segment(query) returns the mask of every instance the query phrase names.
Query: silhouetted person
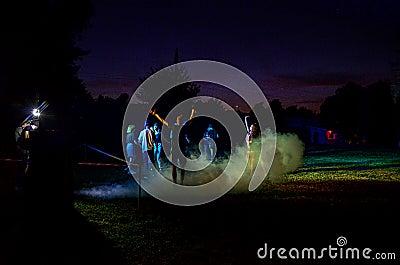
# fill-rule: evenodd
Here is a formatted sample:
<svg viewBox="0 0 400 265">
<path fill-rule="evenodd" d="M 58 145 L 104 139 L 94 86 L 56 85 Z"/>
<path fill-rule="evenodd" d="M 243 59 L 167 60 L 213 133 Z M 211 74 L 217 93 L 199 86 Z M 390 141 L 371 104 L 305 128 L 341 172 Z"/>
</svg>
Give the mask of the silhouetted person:
<svg viewBox="0 0 400 265">
<path fill-rule="evenodd" d="M 136 128 L 135 130 L 135 125 L 128 125 L 126 139 L 126 152 L 128 163 L 134 163 L 134 162 L 136 159 L 136 155 L 137 155 L 135 151 L 136 149 L 137 143 L 135 135 Z M 134 172 L 133 171 L 132 165 L 130 164 L 128 164 L 128 166 L 126 170 L 130 173 Z"/>
<path fill-rule="evenodd" d="M 206 159 L 212 161 L 216 154 L 216 142 L 219 137 L 219 136 L 217 132 L 212 126 L 212 124 L 209 124 L 208 127 L 203 136 L 204 146 L 204 151 L 206 155 Z"/>
<path fill-rule="evenodd" d="M 187 124 L 191 121 L 195 113 L 195 109 L 192 109 L 188 122 L 182 123 L 183 114 L 179 114 L 176 118 L 176 123 L 171 124 L 166 121 L 157 114 L 155 110 L 150 111 L 150 114 L 154 115 L 160 121 L 171 130 L 170 136 L 171 146 L 172 175 L 172 180 L 173 178 L 174 183 L 177 183 L 177 168 L 178 162 L 180 167 L 181 175 L 181 179 L 180 183 L 183 184 L 185 171 L 184 167 L 186 163 L 186 156 L 180 151 L 182 150 L 186 151 L 186 147 L 188 143 L 188 139 L 187 134 L 181 133 L 179 135 L 179 131 Z"/>
<path fill-rule="evenodd" d="M 247 155 L 248 155 L 250 171 L 252 175 L 253 171 L 254 173 L 255 157 L 255 153 L 256 151 L 258 155 L 259 154 L 261 147 L 261 142 L 260 133 L 258 127 L 256 123 L 254 123 L 249 126 L 248 125 L 248 120 L 249 116 L 245 116 L 245 123 L 247 132 L 246 137 L 246 142 L 248 150 Z"/>
<path fill-rule="evenodd" d="M 159 170 L 162 170 L 162 164 L 161 157 L 163 150 L 161 138 L 161 131 L 159 126 L 156 122 L 153 127 L 154 135 L 154 158 L 157 163 Z"/>
<path fill-rule="evenodd" d="M 30 122 L 25 122 L 20 126 L 16 128 L 15 133 L 15 137 L 18 155 L 19 159 L 23 161 L 18 165 L 18 173 L 16 182 L 16 190 L 20 190 L 23 189 L 25 176 L 26 176 L 29 169 L 30 160 L 31 144 L 31 138 L 34 131 L 38 129 L 38 121 L 32 121 Z"/>
<path fill-rule="evenodd" d="M 208 126 L 208 127 L 206 131 L 208 133 L 209 137 L 213 139 L 215 141 L 217 141 L 218 137 L 219 139 L 219 134 L 217 132 L 213 127 L 211 123 Z"/>
<path fill-rule="evenodd" d="M 138 144 L 141 145 L 142 149 L 143 165 L 144 170 L 150 170 L 151 168 L 149 161 L 154 164 L 154 146 L 153 133 L 150 128 L 150 124 L 148 120 L 145 123 L 145 127 L 140 133 L 138 139 Z"/>
</svg>

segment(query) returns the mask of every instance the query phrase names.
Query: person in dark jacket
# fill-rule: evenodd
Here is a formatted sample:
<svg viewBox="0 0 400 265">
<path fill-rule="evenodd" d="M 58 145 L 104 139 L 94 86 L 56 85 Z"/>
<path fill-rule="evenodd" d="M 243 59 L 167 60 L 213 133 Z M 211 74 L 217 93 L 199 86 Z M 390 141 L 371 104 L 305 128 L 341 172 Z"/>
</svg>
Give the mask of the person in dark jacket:
<svg viewBox="0 0 400 265">
<path fill-rule="evenodd" d="M 162 163 L 161 158 L 163 150 L 161 138 L 161 131 L 159 126 L 158 123 L 154 123 L 153 127 L 154 137 L 154 158 L 156 162 L 159 169 L 160 170 L 162 170 Z"/>
<path fill-rule="evenodd" d="M 171 148 L 172 173 L 172 178 L 175 184 L 177 182 L 177 165 L 179 164 L 181 174 L 180 184 L 183 184 L 185 171 L 184 167 L 186 163 L 186 158 L 184 154 L 189 139 L 186 133 L 183 132 L 179 133 L 184 127 L 186 125 L 191 121 L 195 113 L 194 107 L 192 108 L 190 116 L 188 122 L 182 122 L 183 114 L 177 115 L 175 123 L 170 123 L 166 121 L 157 114 L 155 110 L 151 110 L 150 114 L 154 115 L 156 118 L 171 130 L 170 134 Z"/>
<path fill-rule="evenodd" d="M 18 157 L 21 161 L 18 167 L 18 172 L 16 182 L 16 190 L 21 190 L 23 187 L 24 179 L 28 172 L 30 163 L 30 153 L 31 141 L 32 133 L 38 129 L 38 121 L 28 121 L 17 127 L 15 131 L 15 138 L 17 149 Z"/>
</svg>

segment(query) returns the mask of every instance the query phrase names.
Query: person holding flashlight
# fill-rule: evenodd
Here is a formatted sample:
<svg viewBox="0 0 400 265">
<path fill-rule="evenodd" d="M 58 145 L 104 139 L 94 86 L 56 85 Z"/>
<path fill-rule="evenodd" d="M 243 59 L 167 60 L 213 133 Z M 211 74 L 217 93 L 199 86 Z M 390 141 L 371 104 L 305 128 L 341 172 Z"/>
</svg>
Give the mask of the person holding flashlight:
<svg viewBox="0 0 400 265">
<path fill-rule="evenodd" d="M 21 125 L 16 128 L 15 133 L 15 138 L 17 149 L 18 158 L 22 160 L 22 162 L 18 168 L 18 173 L 16 183 L 16 191 L 22 190 L 25 176 L 27 175 L 29 167 L 30 161 L 30 149 L 31 133 L 37 130 L 39 126 L 38 120 L 33 120 L 31 121 L 25 122 Z"/>
</svg>

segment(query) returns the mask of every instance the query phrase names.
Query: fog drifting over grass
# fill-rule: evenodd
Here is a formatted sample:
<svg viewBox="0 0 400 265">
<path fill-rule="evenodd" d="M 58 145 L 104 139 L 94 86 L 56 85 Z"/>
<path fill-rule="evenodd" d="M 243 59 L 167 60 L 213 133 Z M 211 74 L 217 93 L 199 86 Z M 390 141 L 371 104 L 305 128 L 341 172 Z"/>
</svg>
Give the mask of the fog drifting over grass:
<svg viewBox="0 0 400 265">
<path fill-rule="evenodd" d="M 276 137 L 276 148 L 273 162 L 268 173 L 261 158 L 260 164 L 262 171 L 266 176 L 264 181 L 277 182 L 282 181 L 287 173 L 292 172 L 299 168 L 303 163 L 304 145 L 296 134 L 277 134 L 273 135 L 267 133 L 262 135 L 263 141 L 267 145 L 272 142 L 272 137 Z M 236 152 L 234 156 L 215 159 L 214 162 L 205 169 L 197 172 L 186 172 L 184 185 L 196 186 L 209 182 L 216 178 L 224 171 L 229 159 L 247 159 L 247 146 L 236 147 Z M 126 175 L 131 180 L 121 183 L 112 183 L 105 185 L 101 185 L 88 188 L 77 191 L 78 194 L 95 197 L 108 199 L 117 198 L 138 197 L 138 187 L 132 176 Z M 231 192 L 236 193 L 244 193 L 249 192 L 249 183 L 252 176 L 247 168 Z M 207 192 L 213 193 L 218 192 L 225 185 L 230 184 L 234 180 L 233 176 L 226 178 L 226 182 L 221 184 L 221 187 L 215 187 Z M 171 168 L 166 168 L 162 173 L 166 178 L 171 180 Z M 151 181 L 151 173 L 144 173 L 142 181 Z M 242 173 L 244 169 L 238 167 L 232 172 Z M 255 157 L 260 156 L 256 152 Z M 178 169 L 178 180 L 180 176 Z M 142 194 L 145 195 L 144 191 Z"/>
</svg>

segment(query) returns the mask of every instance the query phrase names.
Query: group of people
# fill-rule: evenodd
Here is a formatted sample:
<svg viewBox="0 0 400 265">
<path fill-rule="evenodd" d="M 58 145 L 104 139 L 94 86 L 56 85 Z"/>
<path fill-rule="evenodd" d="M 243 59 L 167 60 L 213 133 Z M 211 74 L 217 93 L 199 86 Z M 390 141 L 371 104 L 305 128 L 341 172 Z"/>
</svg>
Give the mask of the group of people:
<svg viewBox="0 0 400 265">
<path fill-rule="evenodd" d="M 126 151 L 128 163 L 131 164 L 140 160 L 143 164 L 143 169 L 147 170 L 151 170 L 151 166 L 150 163 L 154 164 L 155 162 L 159 170 L 163 170 L 163 164 L 161 160 L 162 151 L 161 132 L 158 124 L 156 123 L 150 128 L 150 122 L 146 120 L 144 128 L 136 139 L 136 130 L 135 125 L 128 125 L 126 139 Z M 141 157 L 135 157 L 138 155 L 136 149 L 140 149 L 141 153 Z M 129 171 L 132 172 L 134 171 L 132 167 L 128 166 Z"/>
<path fill-rule="evenodd" d="M 195 113 L 195 109 L 192 109 L 189 118 L 184 122 L 184 114 L 177 115 L 175 122 L 169 122 L 162 118 L 154 109 L 149 113 L 170 130 L 170 138 L 165 140 L 169 145 L 169 150 L 164 150 L 161 138 L 161 129 L 159 123 L 154 123 L 152 127 L 148 119 L 146 121 L 143 128 L 136 139 L 135 134 L 135 125 L 129 125 L 127 129 L 126 142 L 126 151 L 128 162 L 141 161 L 143 168 L 147 173 L 153 169 L 152 164 L 156 166 L 160 171 L 164 169 L 164 165 L 162 158 L 164 153 L 170 156 L 173 183 L 177 183 L 178 178 L 177 169 L 179 164 L 180 174 L 180 184 L 183 184 L 185 173 L 184 167 L 188 156 L 187 147 L 190 142 L 188 135 L 185 130 L 185 126 L 190 124 Z M 245 122 L 247 131 L 246 140 L 248 149 L 249 167 L 251 172 L 254 172 L 255 157 L 254 152 L 260 148 L 261 143 L 259 130 L 257 124 L 251 124 L 249 127 L 248 120 L 249 116 L 245 116 Z M 216 143 L 219 135 L 210 123 L 203 135 L 203 148 L 206 159 L 212 161 L 216 155 Z M 139 151 L 141 154 L 139 157 Z"/>
<path fill-rule="evenodd" d="M 134 137 L 135 133 L 135 125 L 128 125 L 126 140 L 126 150 L 128 162 L 132 164 L 134 160 L 142 162 L 143 168 L 147 172 L 152 170 L 151 164 L 156 165 L 159 170 L 163 170 L 164 166 L 162 159 L 163 154 L 170 155 L 173 182 L 177 183 L 177 165 L 179 165 L 180 173 L 180 183 L 182 184 L 184 180 L 185 172 L 184 168 L 187 160 L 188 152 L 188 146 L 191 142 L 185 130 L 185 126 L 190 124 L 195 113 L 195 109 L 192 109 L 189 118 L 184 122 L 184 115 L 182 114 L 177 115 L 175 122 L 168 122 L 157 113 L 156 110 L 151 110 L 150 114 L 170 130 L 170 135 L 169 139 L 165 139 L 165 142 L 169 143 L 169 150 L 164 150 L 161 138 L 162 135 L 160 126 L 157 122 L 151 127 L 149 120 L 145 121 L 144 129 L 140 131 L 137 139 Z M 141 155 L 140 157 L 135 155 L 135 146 L 139 147 Z M 210 131 L 209 135 L 217 135 L 213 128 L 209 128 L 206 130 Z M 215 148 L 211 148 L 209 152 L 214 152 Z"/>
</svg>

